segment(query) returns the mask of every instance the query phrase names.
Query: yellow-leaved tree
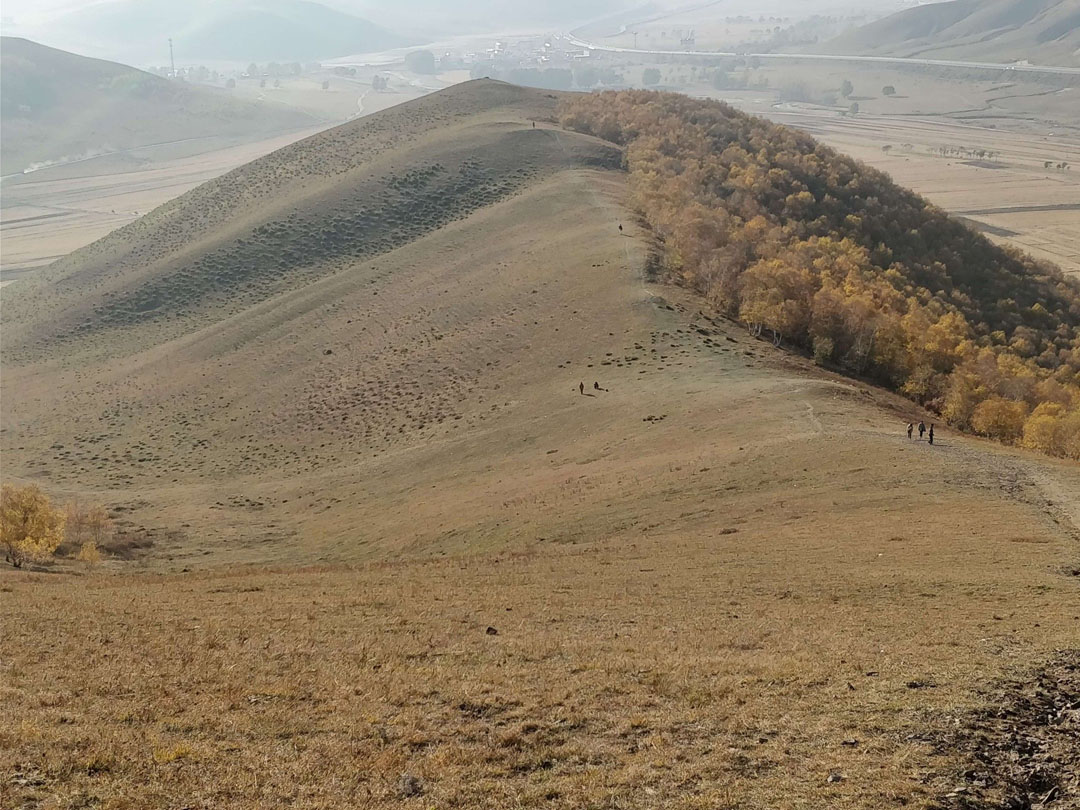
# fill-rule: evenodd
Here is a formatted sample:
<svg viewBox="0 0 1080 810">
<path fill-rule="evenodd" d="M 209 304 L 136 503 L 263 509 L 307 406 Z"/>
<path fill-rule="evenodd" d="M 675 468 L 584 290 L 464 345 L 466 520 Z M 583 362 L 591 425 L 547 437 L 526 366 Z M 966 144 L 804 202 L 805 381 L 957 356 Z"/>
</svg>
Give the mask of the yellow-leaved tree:
<svg viewBox="0 0 1080 810">
<path fill-rule="evenodd" d="M 4 485 L 0 491 L 0 544 L 4 547 L 7 560 L 16 567 L 21 567 L 25 561 L 47 559 L 64 540 L 65 515 L 55 507 L 39 487 L 31 485 L 23 487 Z"/>
</svg>

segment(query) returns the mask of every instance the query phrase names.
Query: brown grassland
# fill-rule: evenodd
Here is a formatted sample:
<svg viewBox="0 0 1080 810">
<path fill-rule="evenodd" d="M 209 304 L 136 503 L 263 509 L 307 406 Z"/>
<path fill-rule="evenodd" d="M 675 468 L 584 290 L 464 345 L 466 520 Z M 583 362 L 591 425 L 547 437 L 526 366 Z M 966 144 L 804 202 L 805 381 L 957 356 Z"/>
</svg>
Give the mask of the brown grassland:
<svg viewBox="0 0 1080 810">
<path fill-rule="evenodd" d="M 26 808 L 542 807 L 559 808 L 991 808 L 1021 794 L 1055 809 L 1076 801 L 1074 758 L 1030 745 L 1018 762 L 1044 776 L 1017 781 L 985 754 L 1002 678 L 1029 682 L 1078 641 L 1080 623 L 1080 469 L 1075 464 L 942 431 L 934 445 L 906 438 L 904 425 L 927 415 L 883 389 L 828 373 L 712 314 L 694 294 L 651 277 L 651 242 L 628 208 L 626 183 L 610 144 L 554 126 L 556 95 L 477 81 L 319 134 L 229 174 L 4 291 L 3 479 L 108 504 L 128 546 L 96 570 L 65 561 L 40 571 L 0 570 L 0 806 Z M 277 272 L 273 250 L 278 235 L 311 249 Z M 1075 706 L 1055 727 L 1075 730 Z"/>
</svg>

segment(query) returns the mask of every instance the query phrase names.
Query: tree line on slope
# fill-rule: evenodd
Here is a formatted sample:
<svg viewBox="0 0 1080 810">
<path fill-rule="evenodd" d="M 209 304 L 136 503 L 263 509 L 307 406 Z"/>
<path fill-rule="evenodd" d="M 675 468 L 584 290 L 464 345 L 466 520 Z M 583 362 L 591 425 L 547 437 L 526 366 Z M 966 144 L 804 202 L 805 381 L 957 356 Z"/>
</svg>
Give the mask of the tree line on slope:
<svg viewBox="0 0 1080 810">
<path fill-rule="evenodd" d="M 958 428 L 1062 456 L 1080 459 L 1080 287 L 1052 266 L 990 241 L 876 170 L 819 143 L 806 134 L 743 114 L 720 102 L 640 89 L 585 95 L 563 102 L 559 118 L 565 127 L 624 145 L 634 203 L 664 245 L 664 266 L 673 277 L 696 288 L 726 315 L 743 320 L 751 331 L 810 350 L 817 361 L 872 378 L 918 401 Z"/>
</svg>

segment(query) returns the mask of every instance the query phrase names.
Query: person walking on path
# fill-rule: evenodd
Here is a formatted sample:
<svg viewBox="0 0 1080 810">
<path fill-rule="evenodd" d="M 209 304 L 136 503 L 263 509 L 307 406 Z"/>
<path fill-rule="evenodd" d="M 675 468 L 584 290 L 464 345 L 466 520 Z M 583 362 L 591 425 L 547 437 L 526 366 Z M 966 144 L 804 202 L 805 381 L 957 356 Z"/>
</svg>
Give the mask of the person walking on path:
<svg viewBox="0 0 1080 810">
<path fill-rule="evenodd" d="M 581 395 L 584 395 L 584 385 L 583 381 L 579 383 L 579 391 Z"/>
<path fill-rule="evenodd" d="M 907 436 L 910 441 L 912 437 L 914 427 L 913 423 L 909 422 L 907 426 Z"/>
<path fill-rule="evenodd" d="M 934 441 L 934 426 L 932 423 L 929 429 L 928 440 L 930 445 L 933 445 Z"/>
<path fill-rule="evenodd" d="M 921 441 L 926 430 L 926 427 L 923 421 L 920 422 L 918 426 L 918 430 L 920 439 Z"/>
</svg>

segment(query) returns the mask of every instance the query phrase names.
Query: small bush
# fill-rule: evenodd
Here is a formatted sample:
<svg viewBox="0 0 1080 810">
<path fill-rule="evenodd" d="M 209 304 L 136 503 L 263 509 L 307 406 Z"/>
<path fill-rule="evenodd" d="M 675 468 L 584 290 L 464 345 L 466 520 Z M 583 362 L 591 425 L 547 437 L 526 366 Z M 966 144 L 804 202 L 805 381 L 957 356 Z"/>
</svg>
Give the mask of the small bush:
<svg viewBox="0 0 1080 810">
<path fill-rule="evenodd" d="M 90 540 L 83 543 L 76 558 L 80 561 L 89 565 L 95 565 L 99 563 L 102 555 L 97 545 L 94 541 Z"/>
</svg>

